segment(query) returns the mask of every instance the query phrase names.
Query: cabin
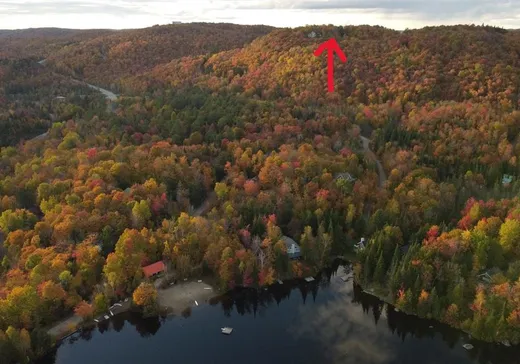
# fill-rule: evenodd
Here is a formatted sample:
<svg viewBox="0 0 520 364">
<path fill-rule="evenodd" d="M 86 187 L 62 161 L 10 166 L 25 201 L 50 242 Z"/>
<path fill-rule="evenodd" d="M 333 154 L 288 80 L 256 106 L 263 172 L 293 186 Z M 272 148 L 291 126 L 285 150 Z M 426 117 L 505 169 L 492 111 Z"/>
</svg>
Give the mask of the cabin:
<svg viewBox="0 0 520 364">
<path fill-rule="evenodd" d="M 505 187 L 506 186 L 510 185 L 513 179 L 513 176 L 505 174 L 504 176 L 503 174 L 502 183 Z"/>
<path fill-rule="evenodd" d="M 149 279 L 152 278 L 156 277 L 160 274 L 166 271 L 166 267 L 164 263 L 161 261 L 157 262 L 147 266 L 142 267 L 145 277 Z"/>
<path fill-rule="evenodd" d="M 297 259 L 301 257 L 301 250 L 299 245 L 291 238 L 287 236 L 283 236 L 282 238 L 287 248 L 287 254 L 290 260 L 291 259 Z"/>
</svg>

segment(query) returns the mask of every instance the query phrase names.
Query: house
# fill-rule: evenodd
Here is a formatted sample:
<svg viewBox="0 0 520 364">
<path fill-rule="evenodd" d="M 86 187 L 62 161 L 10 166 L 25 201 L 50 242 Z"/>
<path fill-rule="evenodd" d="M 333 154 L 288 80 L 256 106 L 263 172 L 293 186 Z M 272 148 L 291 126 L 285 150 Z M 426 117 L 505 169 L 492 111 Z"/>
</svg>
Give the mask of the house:
<svg viewBox="0 0 520 364">
<path fill-rule="evenodd" d="M 335 175 L 335 179 L 338 180 L 343 179 L 341 180 L 345 180 L 349 182 L 354 182 L 356 179 L 350 173 L 346 172 L 344 173 L 338 173 Z"/>
<path fill-rule="evenodd" d="M 287 254 L 290 259 L 297 259 L 301 257 L 301 250 L 299 245 L 291 238 L 287 236 L 283 236 L 282 238 L 284 241 L 286 245 L 287 249 Z"/>
<path fill-rule="evenodd" d="M 317 33 L 313 31 L 309 33 L 308 36 L 310 38 L 316 38 L 317 34 Z"/>
<path fill-rule="evenodd" d="M 502 184 L 505 186 L 509 185 L 512 181 L 513 180 L 513 176 L 505 174 L 502 179 Z"/>
<path fill-rule="evenodd" d="M 485 273 L 478 275 L 478 278 L 484 283 L 490 283 L 491 281 L 491 275 L 490 277 L 489 273 L 485 272 Z"/>
<path fill-rule="evenodd" d="M 365 238 L 361 238 L 360 242 L 358 242 L 358 243 L 354 245 L 354 247 L 356 251 L 360 251 L 364 250 L 366 246 L 365 245 Z"/>
<path fill-rule="evenodd" d="M 154 277 L 163 272 L 166 271 L 166 267 L 162 261 L 159 261 L 153 264 L 143 267 L 142 266 L 143 272 L 146 278 L 150 278 Z"/>
</svg>

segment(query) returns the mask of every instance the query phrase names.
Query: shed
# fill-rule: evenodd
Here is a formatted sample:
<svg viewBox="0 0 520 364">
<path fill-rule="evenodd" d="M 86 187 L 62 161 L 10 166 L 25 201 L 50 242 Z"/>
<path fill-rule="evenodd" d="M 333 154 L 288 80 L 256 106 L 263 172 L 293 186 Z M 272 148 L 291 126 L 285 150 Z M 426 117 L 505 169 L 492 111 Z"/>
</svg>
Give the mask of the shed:
<svg viewBox="0 0 520 364">
<path fill-rule="evenodd" d="M 296 259 L 301 257 L 301 250 L 299 245 L 291 238 L 287 236 L 283 236 L 282 238 L 284 241 L 286 245 L 287 250 L 287 254 L 290 259 Z"/>
<path fill-rule="evenodd" d="M 148 278 L 158 275 L 158 274 L 163 272 L 167 269 L 162 261 L 158 261 L 158 262 L 152 264 L 144 267 L 142 267 L 145 277 Z"/>
</svg>

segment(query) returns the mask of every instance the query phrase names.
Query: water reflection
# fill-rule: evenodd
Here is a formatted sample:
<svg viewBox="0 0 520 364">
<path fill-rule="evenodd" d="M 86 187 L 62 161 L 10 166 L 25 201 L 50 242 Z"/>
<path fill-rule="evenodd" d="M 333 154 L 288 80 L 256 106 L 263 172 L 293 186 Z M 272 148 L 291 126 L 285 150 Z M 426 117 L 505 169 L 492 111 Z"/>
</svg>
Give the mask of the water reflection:
<svg viewBox="0 0 520 364">
<path fill-rule="evenodd" d="M 225 295 L 211 299 L 209 304 L 187 310 L 180 317 L 168 318 L 145 318 L 129 313 L 116 316 L 92 329 L 83 331 L 65 340 L 56 352 L 38 364 L 98 363 L 125 364 L 158 361 L 172 362 L 173 355 L 184 363 L 235 363 L 237 357 L 247 357 L 248 364 L 269 362 L 274 363 L 371 363 L 375 364 L 418 363 L 424 364 L 443 363 L 519 364 L 520 348 L 512 348 L 472 341 L 463 333 L 436 322 L 406 315 L 363 291 L 351 282 L 343 282 L 338 275 L 344 275 L 344 268 L 338 264 L 318 276 L 314 282 L 292 281 L 274 285 L 265 290 L 237 289 Z M 218 330 L 223 325 L 235 327 L 235 332 L 230 336 L 219 335 Z M 476 348 L 468 352 L 461 345 L 468 341 Z M 202 351 L 198 346 L 201 342 L 205 345 Z"/>
</svg>

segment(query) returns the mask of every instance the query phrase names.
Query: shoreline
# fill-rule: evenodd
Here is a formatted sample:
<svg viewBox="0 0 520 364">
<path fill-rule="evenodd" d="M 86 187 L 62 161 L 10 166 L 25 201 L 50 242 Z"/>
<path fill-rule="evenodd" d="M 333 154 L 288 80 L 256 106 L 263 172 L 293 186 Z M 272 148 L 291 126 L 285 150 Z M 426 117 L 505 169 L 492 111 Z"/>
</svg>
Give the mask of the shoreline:
<svg viewBox="0 0 520 364">
<path fill-rule="evenodd" d="M 388 299 L 383 297 L 378 294 L 370 287 L 366 288 L 362 285 L 358 283 L 354 280 L 353 284 L 354 283 L 359 285 L 362 289 L 364 293 L 372 296 L 378 299 L 388 305 L 390 305 L 401 312 L 411 316 L 426 320 L 432 320 L 441 324 L 446 325 L 450 327 L 465 333 L 469 336 L 469 339 L 489 343 L 491 343 L 507 347 L 510 346 L 520 346 L 520 343 L 516 343 L 509 340 L 498 341 L 494 340 L 487 340 L 475 337 L 471 332 L 464 329 L 460 327 L 453 326 L 445 322 L 432 318 L 422 317 L 415 313 L 411 312 L 407 312 L 400 309 L 393 303 L 388 300 Z M 504 342 L 507 342 L 511 345 L 505 345 Z"/>
</svg>

